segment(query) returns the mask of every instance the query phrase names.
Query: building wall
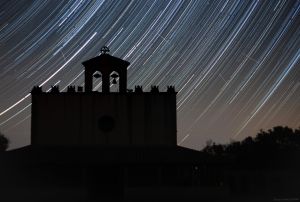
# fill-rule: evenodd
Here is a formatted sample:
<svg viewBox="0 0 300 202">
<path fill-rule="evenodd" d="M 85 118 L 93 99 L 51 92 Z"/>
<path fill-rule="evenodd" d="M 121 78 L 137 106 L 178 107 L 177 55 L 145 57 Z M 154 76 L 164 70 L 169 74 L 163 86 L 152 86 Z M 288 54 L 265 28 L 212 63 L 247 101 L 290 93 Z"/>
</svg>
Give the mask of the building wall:
<svg viewBox="0 0 300 202">
<path fill-rule="evenodd" d="M 141 146 L 148 145 L 176 145 L 176 93 L 165 92 L 155 93 L 148 92 L 142 93 L 107 93 L 64 93 L 40 93 L 32 94 L 32 145 L 101 145 L 105 146 L 122 145 L 120 146 L 133 145 Z"/>
</svg>

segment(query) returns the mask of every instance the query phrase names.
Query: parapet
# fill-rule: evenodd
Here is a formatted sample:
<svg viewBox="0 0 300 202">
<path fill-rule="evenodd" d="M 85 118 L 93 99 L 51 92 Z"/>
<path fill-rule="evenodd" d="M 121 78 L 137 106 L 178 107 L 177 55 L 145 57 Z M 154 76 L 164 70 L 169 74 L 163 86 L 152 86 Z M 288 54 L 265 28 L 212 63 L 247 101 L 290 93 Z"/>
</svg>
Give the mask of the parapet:
<svg viewBox="0 0 300 202">
<path fill-rule="evenodd" d="M 32 90 L 31 89 L 31 94 L 48 93 L 56 94 L 63 93 L 83 93 L 83 87 L 81 86 L 77 86 L 77 92 L 76 90 L 76 86 L 72 85 L 68 86 L 66 91 L 60 91 L 58 85 L 53 85 L 55 86 L 51 86 L 51 88 L 47 91 L 44 92 L 41 86 L 34 86 Z M 156 94 L 161 93 L 166 93 L 162 91 L 159 91 L 159 86 L 153 85 L 151 87 L 150 92 L 147 92 L 143 91 L 143 87 L 140 85 L 136 85 L 133 91 L 133 89 L 127 89 L 127 92 L 125 93 L 135 93 L 139 94 L 146 93 L 152 93 Z M 167 93 L 177 93 L 174 86 L 167 86 Z M 101 94 L 103 92 L 93 91 L 92 92 L 92 93 L 97 93 Z M 121 92 L 109 92 L 109 94 L 112 93 L 112 94 L 119 93 Z M 87 93 L 91 93 L 91 92 L 87 92 Z M 123 95 L 123 92 L 122 93 Z"/>
<path fill-rule="evenodd" d="M 34 86 L 32 90 L 31 89 L 31 94 L 36 94 L 44 92 L 42 91 L 42 87 L 38 86 Z"/>
</svg>

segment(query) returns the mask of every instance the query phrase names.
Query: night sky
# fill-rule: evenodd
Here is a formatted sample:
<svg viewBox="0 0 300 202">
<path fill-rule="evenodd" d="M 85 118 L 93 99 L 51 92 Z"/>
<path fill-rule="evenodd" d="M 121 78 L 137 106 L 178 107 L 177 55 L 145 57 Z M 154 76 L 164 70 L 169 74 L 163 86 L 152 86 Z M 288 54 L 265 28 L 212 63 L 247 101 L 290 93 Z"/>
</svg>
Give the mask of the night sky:
<svg viewBox="0 0 300 202">
<path fill-rule="evenodd" d="M 183 146 L 195 149 L 201 149 L 209 139 L 223 144 L 235 139 L 240 140 L 250 135 L 254 136 L 260 129 L 269 129 L 277 125 L 285 125 L 297 129 L 300 125 L 300 0 L 239 0 L 222 0 L 218 1 L 198 0 L 179 0 L 169 1 L 157 0 L 115 1 L 101 0 L 97 1 L 27 0 L 0 0 L 0 131 L 10 139 L 12 149 L 30 144 L 30 130 L 31 108 L 30 91 L 34 85 L 41 85 L 45 91 L 52 85 L 57 84 L 63 92 L 68 85 L 84 85 L 83 68 L 81 62 L 99 55 L 101 47 L 105 45 L 111 49 L 110 54 L 128 61 L 132 64 L 128 67 L 128 88 L 132 88 L 136 85 L 143 85 L 145 91 L 149 91 L 151 85 L 159 85 L 160 91 L 166 91 L 167 85 L 175 85 L 177 92 L 177 117 L 178 143 Z M 95 83 L 96 89 L 101 86 Z"/>
</svg>

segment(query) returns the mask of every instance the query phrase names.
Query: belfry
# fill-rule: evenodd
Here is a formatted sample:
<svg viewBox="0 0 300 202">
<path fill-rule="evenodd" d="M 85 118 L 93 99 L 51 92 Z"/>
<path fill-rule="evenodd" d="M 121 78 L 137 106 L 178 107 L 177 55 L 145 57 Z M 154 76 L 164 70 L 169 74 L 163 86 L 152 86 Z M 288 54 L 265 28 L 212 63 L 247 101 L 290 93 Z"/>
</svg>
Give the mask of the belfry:
<svg viewBox="0 0 300 202">
<path fill-rule="evenodd" d="M 112 56 L 108 54 L 109 50 L 108 48 L 104 46 L 101 50 L 101 55 L 97 57 L 91 59 L 82 63 L 85 67 L 85 92 L 92 92 L 93 77 L 102 77 L 102 92 L 105 93 L 109 93 L 110 91 L 110 78 L 112 78 L 115 83 L 113 84 L 116 84 L 116 79 L 119 78 L 119 89 L 121 93 L 126 93 L 127 89 L 127 67 L 128 67 L 130 63 L 121 59 Z"/>
<path fill-rule="evenodd" d="M 34 87 L 32 91 L 32 129 L 31 144 L 39 146 L 131 146 L 176 146 L 176 93 L 173 86 L 169 86 L 166 92 L 160 92 L 158 86 L 152 86 L 150 92 L 144 92 L 142 86 L 136 86 L 134 90 L 127 89 L 127 68 L 130 63 L 124 60 L 110 55 L 108 47 L 103 47 L 99 56 L 88 60 L 82 63 L 85 68 L 85 83 L 84 90 L 79 86 L 77 92 L 74 86 L 69 86 L 67 92 L 60 92 L 58 86 L 53 86 L 49 92 L 45 92 L 39 87 Z M 101 91 L 94 91 L 93 82 L 93 78 L 102 79 L 102 85 Z M 110 87 L 119 83 L 117 92 L 111 92 Z"/>
</svg>

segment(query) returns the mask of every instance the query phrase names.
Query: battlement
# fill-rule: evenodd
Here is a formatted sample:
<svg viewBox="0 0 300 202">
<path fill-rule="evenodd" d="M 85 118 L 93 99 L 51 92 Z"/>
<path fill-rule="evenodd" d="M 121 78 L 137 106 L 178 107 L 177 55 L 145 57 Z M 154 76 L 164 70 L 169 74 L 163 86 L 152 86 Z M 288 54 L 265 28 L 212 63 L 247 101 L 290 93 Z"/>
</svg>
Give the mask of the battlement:
<svg viewBox="0 0 300 202">
<path fill-rule="evenodd" d="M 31 94 L 48 93 L 84 93 L 83 91 L 83 87 L 79 86 L 77 88 L 77 92 L 76 90 L 76 86 L 68 86 L 66 91 L 61 91 L 59 90 L 59 86 L 55 85 L 56 86 L 51 86 L 51 89 L 48 91 L 43 91 L 42 87 L 36 86 L 34 86 L 31 92 Z M 136 88 L 134 89 L 127 89 L 127 91 L 122 93 L 165 93 L 160 91 L 159 90 L 159 86 L 152 85 L 151 88 L 152 89 L 148 92 L 143 91 L 143 87 L 139 85 L 134 87 Z M 171 93 L 177 93 L 174 86 L 167 86 L 167 91 L 164 92 Z M 92 92 L 93 93 L 102 93 L 104 92 L 93 91 L 89 91 L 88 93 Z M 108 92 L 111 93 L 121 93 L 119 92 Z"/>
</svg>

